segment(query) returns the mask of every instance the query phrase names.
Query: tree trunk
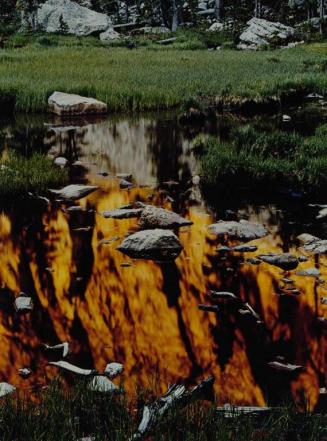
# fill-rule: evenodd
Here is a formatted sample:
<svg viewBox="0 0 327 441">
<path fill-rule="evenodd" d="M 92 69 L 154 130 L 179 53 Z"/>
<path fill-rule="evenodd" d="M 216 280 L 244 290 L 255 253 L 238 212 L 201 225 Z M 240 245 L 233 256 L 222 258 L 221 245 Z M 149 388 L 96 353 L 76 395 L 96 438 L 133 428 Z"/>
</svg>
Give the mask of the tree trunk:
<svg viewBox="0 0 327 441">
<path fill-rule="evenodd" d="M 177 0 L 172 0 L 173 13 L 172 24 L 172 32 L 176 32 L 178 28 L 178 13 Z"/>
<path fill-rule="evenodd" d="M 254 15 L 256 18 L 260 18 L 261 16 L 261 0 L 255 0 L 255 8 Z"/>
<path fill-rule="evenodd" d="M 215 16 L 217 20 L 218 21 L 222 21 L 223 15 L 223 0 L 215 0 Z"/>
<path fill-rule="evenodd" d="M 323 35 L 324 33 L 324 0 L 320 0 L 320 6 L 319 11 L 320 9 L 320 34 Z"/>
</svg>

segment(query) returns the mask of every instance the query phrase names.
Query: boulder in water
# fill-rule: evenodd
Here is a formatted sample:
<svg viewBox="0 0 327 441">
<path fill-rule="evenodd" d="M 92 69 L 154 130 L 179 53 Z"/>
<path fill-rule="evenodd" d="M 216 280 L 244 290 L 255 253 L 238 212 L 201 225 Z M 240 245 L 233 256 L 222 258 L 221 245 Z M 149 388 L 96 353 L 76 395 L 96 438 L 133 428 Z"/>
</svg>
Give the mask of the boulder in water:
<svg viewBox="0 0 327 441">
<path fill-rule="evenodd" d="M 127 237 L 117 249 L 130 257 L 139 258 L 146 258 L 156 260 L 174 260 L 179 255 L 183 248 L 177 236 L 173 232 L 161 229 L 154 229 L 152 230 L 146 230 L 135 233 Z"/>
<path fill-rule="evenodd" d="M 218 236 L 223 237 L 228 237 L 231 239 L 244 240 L 249 241 L 263 237 L 267 235 L 268 233 L 265 227 L 260 224 L 249 222 L 245 220 L 240 220 L 239 222 L 235 221 L 220 221 L 216 223 L 209 226 L 210 231 Z"/>
<path fill-rule="evenodd" d="M 188 226 L 193 224 L 193 222 L 180 216 L 178 214 L 168 210 L 149 205 L 143 209 L 140 219 L 139 223 L 140 227 L 144 229 L 159 228 L 163 229 L 178 228 L 184 226 Z"/>
<path fill-rule="evenodd" d="M 298 258 L 295 256 L 289 253 L 278 254 L 276 253 L 271 253 L 269 254 L 264 254 L 257 256 L 259 259 L 266 263 L 276 266 L 285 270 L 291 270 L 296 269 L 299 263 Z"/>
</svg>

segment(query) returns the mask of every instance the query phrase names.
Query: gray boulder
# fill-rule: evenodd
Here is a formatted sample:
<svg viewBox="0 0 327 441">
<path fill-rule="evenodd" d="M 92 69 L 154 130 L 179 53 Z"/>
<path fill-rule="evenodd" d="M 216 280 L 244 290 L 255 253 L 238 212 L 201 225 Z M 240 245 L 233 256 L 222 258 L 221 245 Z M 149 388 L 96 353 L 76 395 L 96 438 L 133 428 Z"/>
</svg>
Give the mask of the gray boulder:
<svg viewBox="0 0 327 441">
<path fill-rule="evenodd" d="M 239 222 L 235 221 L 220 221 L 216 223 L 209 226 L 209 231 L 215 234 L 220 237 L 228 237 L 234 239 L 245 241 L 249 241 L 263 237 L 267 235 L 268 233 L 265 227 L 260 224 L 254 223 L 244 220 L 240 220 Z"/>
<path fill-rule="evenodd" d="M 126 238 L 117 249 L 127 255 L 134 258 L 144 258 L 156 260 L 174 260 L 179 255 L 183 248 L 177 236 L 170 231 L 159 229 L 155 229 L 153 230 L 144 230 L 131 235 Z"/>
<path fill-rule="evenodd" d="M 294 36 L 295 30 L 294 28 L 284 25 L 278 22 L 271 22 L 264 19 L 253 18 L 247 22 L 248 27 L 240 36 L 241 45 L 240 48 L 244 48 L 244 44 L 248 45 L 253 47 L 253 45 L 257 47 L 271 45 L 271 44 L 278 45 L 284 45 L 288 43 L 290 39 Z"/>
<path fill-rule="evenodd" d="M 98 189 L 98 186 L 82 185 L 75 184 L 71 184 L 59 190 L 53 189 L 49 189 L 49 193 L 50 192 L 55 195 L 64 200 L 78 200 L 84 198 Z"/>
<path fill-rule="evenodd" d="M 79 95 L 66 93 L 55 91 L 48 99 L 49 110 L 53 113 L 60 116 L 73 116 L 77 115 L 100 114 L 105 114 L 107 111 L 107 105 L 104 103 L 93 98 L 85 97 Z"/>
<path fill-rule="evenodd" d="M 296 269 L 299 263 L 298 258 L 292 254 L 288 253 L 278 254 L 273 253 L 269 254 L 264 254 L 257 256 L 260 260 L 266 263 L 276 266 L 285 270 L 291 270 Z"/>
<path fill-rule="evenodd" d="M 165 229 L 178 228 L 184 226 L 188 226 L 193 224 L 193 222 L 189 220 L 182 217 L 176 213 L 162 208 L 158 208 L 151 205 L 147 205 L 142 212 L 139 223 L 140 227 L 144 229 L 159 228 Z"/>
<path fill-rule="evenodd" d="M 82 6 L 75 2 L 68 0 L 48 0 L 40 6 L 37 12 L 37 25 L 46 32 L 51 33 L 58 33 L 63 32 L 63 26 L 66 33 L 78 36 L 85 36 L 106 31 L 113 30 L 111 19 L 105 14 L 99 13 Z"/>
<path fill-rule="evenodd" d="M 298 239 L 302 244 L 305 251 L 315 254 L 327 254 L 327 240 L 325 239 L 321 239 L 312 235 L 304 233 L 299 236 L 298 235 Z"/>
</svg>

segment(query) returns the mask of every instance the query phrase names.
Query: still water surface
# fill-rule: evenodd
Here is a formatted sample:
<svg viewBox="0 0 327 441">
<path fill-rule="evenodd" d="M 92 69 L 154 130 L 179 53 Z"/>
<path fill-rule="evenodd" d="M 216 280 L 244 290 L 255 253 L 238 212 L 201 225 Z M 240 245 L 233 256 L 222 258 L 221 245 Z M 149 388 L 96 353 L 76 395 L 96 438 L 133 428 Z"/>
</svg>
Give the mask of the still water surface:
<svg viewBox="0 0 327 441">
<path fill-rule="evenodd" d="M 210 205 L 196 184 L 197 162 L 191 146 L 193 136 L 200 131 L 225 137 L 234 125 L 244 123 L 231 118 L 222 118 L 210 122 L 200 130 L 181 129 L 172 113 L 131 117 L 119 116 L 102 121 L 63 123 L 44 117 L 18 116 L 15 120 L 1 121 L 1 152 L 4 156 L 12 149 L 21 150 L 26 156 L 37 150 L 53 156 L 65 156 L 72 162 L 78 160 L 85 163 L 70 169 L 72 182 L 90 182 L 100 186 L 99 190 L 79 203 L 91 211 L 67 214 L 62 205 L 28 200 L 2 207 L 0 215 L 0 371 L 1 379 L 28 391 L 41 387 L 57 374 L 56 368 L 49 366 L 41 347 L 42 343 L 54 344 L 68 340 L 71 345 L 70 361 L 80 366 L 102 370 L 109 361 L 119 361 L 125 365 L 124 381 L 127 391 L 132 394 L 137 386 L 156 387 L 160 393 L 168 383 L 186 379 L 190 383 L 210 373 L 216 377 L 215 387 L 219 402 L 263 405 L 267 402 L 276 403 L 287 393 L 299 401 L 305 396 L 313 407 L 326 380 L 326 327 L 316 319 L 327 315 L 326 306 L 321 305 L 319 297 L 327 295 L 327 258 L 310 258 L 298 268 L 319 268 L 320 278 L 296 276 L 264 263 L 258 266 L 247 263 L 245 259 L 267 252 L 291 252 L 302 256 L 296 240 L 298 234 L 306 232 L 326 237 L 327 230 L 323 220 L 316 220 L 317 211 L 300 198 L 279 202 L 268 200 L 255 203 L 241 200 L 228 203 L 229 188 L 225 190 L 224 204 L 220 204 L 219 196 L 210 198 Z M 115 250 L 127 233 L 137 230 L 137 219 L 121 220 L 105 219 L 97 213 L 118 207 L 139 200 L 172 209 L 191 219 L 194 224 L 178 231 L 184 250 L 175 262 L 163 264 L 146 260 L 133 260 Z M 206 228 L 217 219 L 242 219 L 265 223 L 270 233 L 267 237 L 251 242 L 259 247 L 256 253 L 219 254 L 216 249 L 221 245 Z M 209 303 L 206 294 L 211 289 L 232 291 L 250 304 L 263 320 L 263 325 L 258 327 L 232 309 L 222 306 L 219 316 L 198 310 L 198 303 Z M 304 366 L 305 370 L 297 376 L 273 372 L 266 364 L 280 355 L 289 362 Z M 18 317 L 13 308 L 14 297 L 22 290 L 33 297 L 35 307 L 31 314 Z M 136 186 L 130 190 L 120 190 L 116 173 L 132 173 Z M 281 278 L 292 277 L 301 293 L 281 295 Z M 314 123 L 303 125 L 299 115 L 292 128 L 309 132 L 314 129 Z M 27 380 L 19 378 L 18 369 L 25 366 L 31 367 L 35 373 Z M 265 119 L 257 124 L 279 126 L 278 118 Z M 167 187 L 161 183 L 172 180 L 180 182 L 178 187 Z"/>
</svg>

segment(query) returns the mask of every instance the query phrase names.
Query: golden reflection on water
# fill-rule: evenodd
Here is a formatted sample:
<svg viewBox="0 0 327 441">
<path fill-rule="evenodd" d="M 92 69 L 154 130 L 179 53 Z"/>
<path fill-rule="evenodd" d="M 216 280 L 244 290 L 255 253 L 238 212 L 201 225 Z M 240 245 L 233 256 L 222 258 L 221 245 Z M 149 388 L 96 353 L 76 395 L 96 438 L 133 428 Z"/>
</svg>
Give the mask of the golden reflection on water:
<svg viewBox="0 0 327 441">
<path fill-rule="evenodd" d="M 0 324 L 1 351 L 0 366 L 2 379 L 26 389 L 55 375 L 55 369 L 46 366 L 46 361 L 39 347 L 48 337 L 52 342 L 71 340 L 75 359 L 79 360 L 79 353 L 88 354 L 79 362 L 102 369 L 110 359 L 122 362 L 125 367 L 124 382 L 128 392 L 133 393 L 135 386 L 149 386 L 158 372 L 158 388 L 163 391 L 168 382 L 210 374 L 215 375 L 218 400 L 264 405 L 265 401 L 264 390 L 253 377 L 253 365 L 242 330 L 236 326 L 231 344 L 231 353 L 223 367 L 219 364 L 219 345 L 216 336 L 219 320 L 215 315 L 198 310 L 198 304 L 206 301 L 205 295 L 209 288 L 224 288 L 213 262 L 217 259 L 215 238 L 208 234 L 207 227 L 214 220 L 200 208 L 190 208 L 188 215 L 195 225 L 180 230 L 180 238 L 185 248 L 175 264 L 161 265 L 155 262 L 131 260 L 115 249 L 127 232 L 137 227 L 137 221 L 105 219 L 97 213 L 92 233 L 74 232 L 70 225 L 69 216 L 60 210 L 45 212 L 42 221 L 43 227 L 38 240 L 33 243 L 25 241 L 23 232 L 18 240 L 13 240 L 11 220 L 3 213 L 0 218 L 2 302 L 9 302 L 3 296 L 12 297 L 26 286 L 26 279 L 30 277 L 34 292 L 36 306 L 33 314 L 19 317 L 11 310 L 1 309 Z M 280 269 L 262 263 L 259 267 L 243 264 L 238 267 L 237 280 L 238 294 L 258 311 L 271 334 L 272 342 L 279 340 L 296 341 L 295 362 L 305 365 L 306 371 L 290 384 L 293 395 L 299 400 L 303 390 L 313 406 L 317 400 L 319 384 L 318 373 L 324 370 L 327 340 L 314 332 L 315 317 L 323 315 L 323 308 L 317 300 L 324 292 L 323 286 L 318 286 L 314 278 L 293 276 L 302 294 L 292 298 L 291 316 L 285 317 L 281 308 L 282 297 L 276 295 L 276 287 L 281 277 Z M 135 189 L 129 192 L 119 190 L 117 185 L 112 183 L 83 201 L 83 205 L 96 208 L 97 212 L 123 205 L 136 198 L 146 200 L 150 189 Z M 88 249 L 93 256 L 88 278 L 82 288 L 72 288 L 73 279 L 77 277 L 79 261 Z M 280 252 L 282 243 L 278 233 L 253 242 L 259 247 L 258 252 Z M 34 366 L 38 374 L 25 381 L 21 380 L 16 373 L 23 365 Z M 321 258 L 319 266 L 323 280 L 326 275 L 326 258 Z M 79 336 L 74 330 L 77 321 L 82 332 Z M 104 238 L 114 240 L 108 244 L 98 243 Z M 311 259 L 302 268 L 314 266 Z M 291 247 L 290 252 L 298 253 L 298 249 Z"/>
<path fill-rule="evenodd" d="M 173 264 L 163 264 L 142 260 L 132 260 L 115 249 L 128 232 L 137 229 L 137 220 L 108 220 L 97 214 L 66 214 L 60 208 L 48 207 L 39 219 L 35 214 L 35 224 L 20 225 L 20 214 L 0 214 L 0 341 L 1 345 L 0 364 L 1 379 L 28 391 L 46 384 L 58 371 L 49 366 L 40 346 L 43 342 L 54 344 L 66 340 L 71 343 L 71 361 L 83 367 L 94 367 L 101 371 L 109 361 L 120 361 L 125 365 L 124 382 L 128 393 L 133 394 L 137 387 L 156 384 L 158 392 L 166 390 L 167 383 L 185 379 L 193 380 L 212 373 L 216 379 L 215 387 L 219 402 L 264 405 L 270 393 L 283 393 L 265 363 L 282 350 L 292 356 L 290 361 L 304 366 L 306 370 L 294 379 L 287 379 L 282 388 L 290 390 L 298 402 L 305 395 L 312 408 L 316 403 L 326 367 L 326 334 L 317 324 L 317 317 L 326 315 L 326 308 L 320 304 L 319 297 L 326 294 L 325 287 L 312 278 L 290 275 L 301 292 L 299 296 L 277 294 L 283 271 L 263 263 L 259 266 L 252 266 L 237 258 L 224 260 L 216 251 L 218 243 L 215 237 L 209 234 L 207 227 L 215 220 L 201 204 L 189 207 L 186 214 L 194 223 L 191 227 L 180 229 L 179 236 L 185 249 Z M 151 151 L 167 128 L 157 131 L 152 122 L 145 119 L 135 126 L 122 122 L 83 127 L 77 140 L 69 139 L 86 161 L 97 162 L 97 170 L 132 171 L 138 183 L 152 183 L 159 179 L 157 166 L 152 157 L 156 154 L 166 155 L 171 140 L 163 141 L 163 153 Z M 227 310 L 220 316 L 198 310 L 198 304 L 208 302 L 206 294 L 209 289 L 230 290 L 252 305 L 264 321 L 265 339 L 259 340 L 259 331 L 241 323 L 239 317 Z M 81 205 L 99 212 L 119 207 L 138 198 L 146 202 L 153 192 L 152 188 L 136 188 L 129 191 L 119 189 L 117 179 L 96 177 L 93 173 L 89 178 L 102 186 L 100 190 L 81 201 Z M 291 242 L 290 249 L 271 218 L 272 207 L 266 207 L 245 213 L 251 220 L 267 224 L 272 234 L 255 242 L 259 252 L 245 254 L 245 258 L 261 253 L 290 251 L 296 254 L 301 252 Z M 21 289 L 33 297 L 35 304 L 34 313 L 19 317 L 13 309 L 13 298 Z M 185 140 L 179 143 L 179 159 L 173 161 L 177 171 L 194 167 L 194 159 L 188 152 L 188 144 Z M 27 381 L 18 377 L 18 368 L 30 365 L 35 373 Z M 326 257 L 320 257 L 318 264 L 322 280 L 327 280 Z M 60 144 L 52 145 L 52 154 L 63 154 L 65 144 L 60 137 Z M 313 267 L 315 263 L 311 257 L 300 269 Z M 90 231 L 74 231 L 81 226 L 91 226 Z M 153 203 L 162 203 L 157 193 Z M 111 243 L 100 243 L 104 239 L 112 239 Z"/>
</svg>

